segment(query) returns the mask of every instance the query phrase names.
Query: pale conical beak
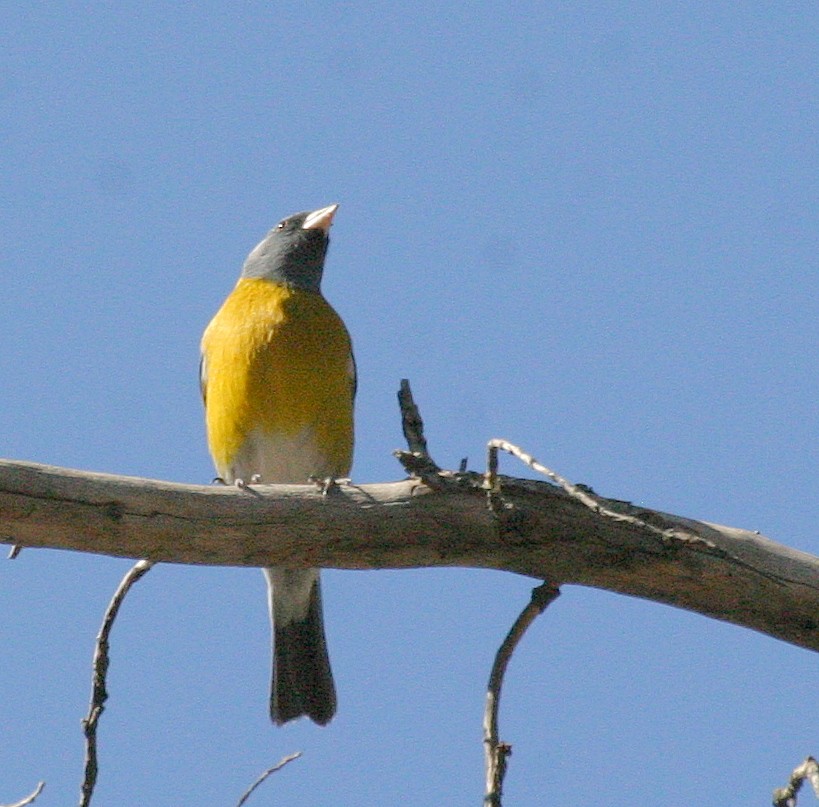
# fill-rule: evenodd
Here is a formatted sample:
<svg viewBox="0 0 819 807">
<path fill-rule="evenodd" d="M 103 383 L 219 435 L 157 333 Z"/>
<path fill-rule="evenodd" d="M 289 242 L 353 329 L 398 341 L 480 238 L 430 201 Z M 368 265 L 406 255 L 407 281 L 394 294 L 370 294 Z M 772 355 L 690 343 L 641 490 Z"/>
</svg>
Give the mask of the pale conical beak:
<svg viewBox="0 0 819 807">
<path fill-rule="evenodd" d="M 312 212 L 309 214 L 302 225 L 303 229 L 322 229 L 326 234 L 329 230 L 335 213 L 338 208 L 339 204 L 333 204 Z"/>
</svg>

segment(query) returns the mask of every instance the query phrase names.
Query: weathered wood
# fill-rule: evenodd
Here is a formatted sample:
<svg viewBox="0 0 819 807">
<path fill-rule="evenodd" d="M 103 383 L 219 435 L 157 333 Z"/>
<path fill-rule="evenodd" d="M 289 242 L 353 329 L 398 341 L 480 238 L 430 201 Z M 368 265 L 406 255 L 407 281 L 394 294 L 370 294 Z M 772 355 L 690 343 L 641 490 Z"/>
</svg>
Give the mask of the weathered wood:
<svg viewBox="0 0 819 807">
<path fill-rule="evenodd" d="M 598 514 L 550 483 L 504 478 L 492 509 L 476 475 L 455 475 L 443 490 L 434 491 L 417 480 L 365 485 L 343 485 L 326 497 L 314 486 L 254 486 L 250 491 L 221 486 L 197 486 L 85 472 L 21 462 L 0 461 L 0 542 L 31 547 L 59 548 L 164 562 L 217 565 L 314 567 L 364 569 L 446 566 L 494 568 L 548 580 L 554 585 L 581 584 L 661 602 L 751 628 L 806 648 L 819 650 L 819 558 L 787 547 L 749 531 L 696 521 L 597 497 L 603 507 L 638 518 L 665 533 Z"/>
</svg>

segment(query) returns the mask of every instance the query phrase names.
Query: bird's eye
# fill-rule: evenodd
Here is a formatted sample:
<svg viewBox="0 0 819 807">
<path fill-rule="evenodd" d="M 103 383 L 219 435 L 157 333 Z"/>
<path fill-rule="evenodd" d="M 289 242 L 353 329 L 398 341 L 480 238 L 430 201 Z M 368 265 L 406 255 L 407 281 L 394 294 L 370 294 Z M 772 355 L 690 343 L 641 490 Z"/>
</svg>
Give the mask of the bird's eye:
<svg viewBox="0 0 819 807">
<path fill-rule="evenodd" d="M 284 229 L 286 222 L 286 220 L 282 220 L 284 221 L 279 222 L 276 228 L 278 230 L 280 230 Z"/>
</svg>

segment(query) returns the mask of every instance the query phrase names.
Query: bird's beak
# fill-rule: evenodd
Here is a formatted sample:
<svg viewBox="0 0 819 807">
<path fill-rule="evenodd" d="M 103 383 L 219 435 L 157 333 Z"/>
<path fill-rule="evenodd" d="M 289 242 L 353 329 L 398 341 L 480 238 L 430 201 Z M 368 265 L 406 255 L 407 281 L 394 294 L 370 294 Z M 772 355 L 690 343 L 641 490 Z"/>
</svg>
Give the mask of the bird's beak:
<svg viewBox="0 0 819 807">
<path fill-rule="evenodd" d="M 312 212 L 309 214 L 302 225 L 303 229 L 320 229 L 326 234 L 329 230 L 335 213 L 339 205 L 333 204 Z"/>
</svg>

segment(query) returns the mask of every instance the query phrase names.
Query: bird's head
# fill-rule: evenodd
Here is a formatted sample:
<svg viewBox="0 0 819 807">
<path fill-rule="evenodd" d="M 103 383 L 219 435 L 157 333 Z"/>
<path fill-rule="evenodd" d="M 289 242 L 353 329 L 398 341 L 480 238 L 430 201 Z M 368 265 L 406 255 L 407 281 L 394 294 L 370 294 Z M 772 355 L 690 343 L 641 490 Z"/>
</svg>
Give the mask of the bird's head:
<svg viewBox="0 0 819 807">
<path fill-rule="evenodd" d="M 293 214 L 279 222 L 251 252 L 245 261 L 242 272 L 242 278 L 261 278 L 306 290 L 319 292 L 325 257 L 329 242 L 329 232 L 338 204 L 333 204 L 321 209 Z"/>
</svg>

